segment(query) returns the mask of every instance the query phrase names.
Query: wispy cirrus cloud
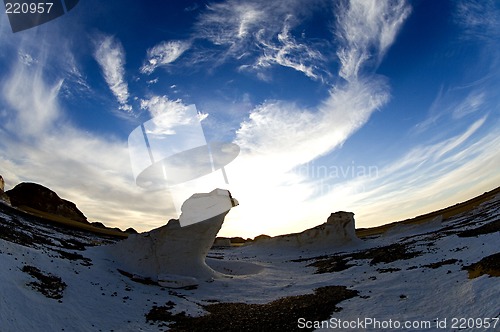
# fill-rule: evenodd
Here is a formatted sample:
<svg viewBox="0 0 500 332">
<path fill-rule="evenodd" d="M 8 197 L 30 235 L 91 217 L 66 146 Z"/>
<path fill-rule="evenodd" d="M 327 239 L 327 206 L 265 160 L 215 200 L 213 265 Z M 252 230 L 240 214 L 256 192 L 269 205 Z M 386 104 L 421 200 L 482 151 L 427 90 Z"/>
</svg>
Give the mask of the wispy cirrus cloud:
<svg viewBox="0 0 500 332">
<path fill-rule="evenodd" d="M 314 193 L 315 181 L 299 174 L 294 174 L 293 169 L 330 153 L 339 147 L 368 121 L 372 113 L 386 104 L 390 97 L 389 88 L 384 78 L 372 74 L 372 69 L 384 55 L 410 11 L 409 6 L 404 2 L 382 2 L 354 1 L 350 5 L 342 6 L 335 13 L 338 24 L 336 32 L 340 36 L 337 55 L 340 63 L 339 76 L 346 79 L 330 89 L 329 96 L 314 107 L 307 109 L 290 102 L 269 100 L 252 110 L 247 120 L 243 121 L 236 134 L 235 142 L 241 147 L 241 154 L 228 168 L 228 174 L 235 185 L 235 197 L 241 197 L 242 201 L 257 201 L 261 210 L 268 211 L 282 211 L 294 207 L 287 222 L 292 224 L 295 217 L 304 221 L 306 202 Z M 268 228 L 268 234 L 283 226 L 279 215 L 267 217 L 276 221 L 276 225 L 260 225 Z M 235 214 L 243 214 L 254 215 L 255 206 L 246 208 L 243 204 Z M 364 36 L 352 36 L 351 33 L 362 33 Z M 331 198 L 330 193 L 326 192 L 322 195 Z M 248 177 L 248 173 L 259 175 L 254 177 Z M 266 188 L 265 193 L 258 188 Z M 238 188 L 246 188 L 240 192 Z"/>
<path fill-rule="evenodd" d="M 277 36 L 277 42 L 273 42 L 264 38 L 263 35 L 258 33 L 256 36 L 260 47 L 264 49 L 263 54 L 259 56 L 251 68 L 256 69 L 263 69 L 275 64 L 291 68 L 304 74 L 308 77 L 315 80 L 324 80 L 322 74 L 327 74 L 322 68 L 326 60 L 321 52 L 305 44 L 298 43 L 295 38 L 291 35 L 290 31 L 291 27 L 289 23 L 290 16 L 288 16 L 284 23 L 282 30 Z M 242 66 L 243 70 L 246 67 Z"/>
<path fill-rule="evenodd" d="M 63 79 L 49 80 L 44 70 L 46 64 L 40 62 L 27 67 L 20 58 L 0 83 L 0 121 L 3 125 L 0 129 L 0 169 L 9 189 L 20 182 L 26 181 L 39 183 L 48 187 L 55 191 L 62 197 L 75 202 L 91 221 L 99 220 L 112 227 L 128 227 L 132 225 L 140 230 L 150 229 L 158 225 L 154 221 L 164 219 L 165 214 L 176 217 L 175 208 L 168 209 L 168 195 L 154 194 L 145 195 L 134 183 L 128 150 L 126 143 L 116 137 L 97 135 L 79 129 L 72 124 L 61 102 Z M 155 208 L 156 203 L 163 208 Z"/>
<path fill-rule="evenodd" d="M 119 108 L 127 112 L 132 112 L 132 107 L 128 104 L 129 94 L 128 85 L 125 79 L 125 52 L 119 40 L 112 36 L 102 35 L 98 35 L 94 42 L 95 51 L 94 52 L 94 57 L 100 66 L 105 80 L 113 94 L 116 98 L 119 104 Z"/>
<path fill-rule="evenodd" d="M 491 189 L 500 179 L 497 171 L 500 155 L 495 147 L 499 142 L 498 133 L 499 122 L 487 115 L 496 108 L 491 103 L 491 95 L 497 85 L 490 74 L 466 85 L 447 88 L 441 87 L 429 109 L 427 117 L 415 127 L 414 133 L 427 133 L 406 152 L 385 166 L 377 167 L 376 176 L 363 176 L 338 183 L 338 179 L 319 179 L 310 190 L 321 193 L 316 200 L 310 200 L 307 205 L 311 211 L 323 211 L 317 215 L 326 215 L 329 211 L 323 207 L 334 202 L 337 209 L 356 211 L 357 224 L 362 227 L 378 225 L 411 217 L 436 209 L 442 208 Z M 397 16 L 367 30 L 382 32 L 379 37 L 366 35 L 366 28 L 378 20 L 370 14 L 367 20 L 354 19 L 359 13 L 371 13 L 376 8 L 355 9 L 354 15 L 343 16 L 350 22 L 339 21 L 339 31 L 344 31 L 352 41 L 345 39 L 345 44 L 340 46 L 338 55 L 341 61 L 340 75 L 349 82 L 357 81 L 365 65 L 376 65 L 387 49 L 383 40 L 390 40 L 398 31 L 387 31 L 379 28 L 384 26 L 393 27 L 401 24 Z M 479 16 L 468 18 L 462 17 L 466 25 L 478 28 Z M 349 11 L 362 3 L 352 0 Z M 405 15 L 410 9 L 396 6 Z M 467 9 L 478 10 L 477 3 Z M 365 2 L 361 5 L 366 6 L 369 2 Z M 373 46 L 378 51 L 373 52 Z M 487 63 L 487 69 L 492 63 Z M 387 37 L 381 38 L 384 33 Z M 367 50 L 372 52 L 366 55 Z"/>
<path fill-rule="evenodd" d="M 451 129 L 450 123 L 456 125 L 468 120 L 474 115 L 482 116 L 488 112 L 489 107 L 485 107 L 489 102 L 488 94 L 490 94 L 488 86 L 491 80 L 487 79 L 485 81 L 481 80 L 474 84 L 464 87 L 453 87 L 446 89 L 441 86 L 427 112 L 426 118 L 416 124 L 411 130 L 411 134 L 418 135 L 442 127 L 445 131 Z"/>
<path fill-rule="evenodd" d="M 404 2 L 393 3 L 389 1 L 375 3 L 364 1 L 353 1 L 350 6 L 341 6 L 336 14 L 338 19 L 337 33 L 341 35 L 338 55 L 342 64 L 338 75 L 347 79 L 347 83 L 332 87 L 328 98 L 324 100 L 314 109 L 304 110 L 290 103 L 279 102 L 267 102 L 250 113 L 248 120 L 243 122 L 237 133 L 236 142 L 244 148 L 283 160 L 284 154 L 297 156 L 287 161 L 291 167 L 324 154 L 339 146 L 355 131 L 365 124 L 372 112 L 381 107 L 388 101 L 389 96 L 388 87 L 383 79 L 369 73 L 361 77 L 360 68 L 372 57 L 379 58 L 383 56 L 410 10 Z M 363 55 L 361 57 L 349 59 L 343 58 L 344 53 Z M 285 141 L 280 133 L 286 133 L 288 137 Z"/>
<path fill-rule="evenodd" d="M 51 84 L 47 84 L 42 77 L 42 72 L 36 68 L 25 67 L 23 58 L 14 67 L 13 75 L 2 88 L 3 100 L 12 112 L 6 112 L 4 120 L 5 127 L 17 135 L 29 139 L 37 138 L 45 134 L 46 131 L 50 131 L 55 120 L 61 119 L 62 115 L 59 110 L 58 95 L 61 89 L 63 83 L 62 79 L 57 80 Z M 31 78 L 29 82 L 25 78 L 29 76 Z"/>
<path fill-rule="evenodd" d="M 409 178 L 414 169 L 410 167 L 411 165 L 420 167 L 425 163 L 431 165 L 435 162 L 442 159 L 445 156 L 468 140 L 485 123 L 487 116 L 484 116 L 473 123 L 461 134 L 446 138 L 442 140 L 438 143 L 430 144 L 424 147 L 416 147 L 407 153 L 406 153 L 404 157 L 395 162 L 392 167 L 388 167 L 386 170 L 387 173 L 398 173 L 402 176 L 401 172 L 406 171 L 405 178 Z"/>
<path fill-rule="evenodd" d="M 228 1 L 208 5 L 205 11 L 197 23 L 197 37 L 208 40 L 217 45 L 226 45 L 232 47 L 231 52 L 235 52 L 236 56 L 241 55 L 236 52 L 244 52 L 243 44 L 246 44 L 248 38 L 252 38 L 252 35 L 264 25 L 270 13 L 265 11 L 260 2 L 252 1 L 246 2 Z M 274 25 L 274 21 L 268 21 L 268 27 Z"/>
<path fill-rule="evenodd" d="M 190 45 L 190 41 L 165 41 L 158 44 L 151 48 L 147 52 L 147 57 L 144 64 L 140 69 L 141 73 L 146 74 L 150 74 L 154 72 L 158 67 L 164 67 L 176 61 L 185 51 L 189 49 Z"/>
<path fill-rule="evenodd" d="M 243 3 L 236 1 L 230 1 L 209 5 L 206 12 L 200 18 L 197 24 L 197 38 L 209 40 L 214 44 L 226 47 L 225 57 L 219 57 L 218 62 L 231 57 L 245 63 L 240 66 L 240 70 L 252 70 L 260 77 L 268 78 L 264 72 L 274 65 L 288 67 L 300 72 L 312 79 L 327 82 L 333 77 L 331 63 L 336 59 L 326 58 L 325 48 L 328 44 L 321 44 L 321 52 L 317 46 L 305 39 L 293 35 L 294 29 L 316 10 L 331 10 L 337 17 L 334 33 L 341 45 L 336 52 L 341 67 L 338 75 L 349 81 L 356 78 L 362 66 L 371 63 L 376 66 L 383 58 L 387 49 L 393 42 L 400 27 L 411 12 L 411 8 L 403 1 L 362 1 L 354 0 L 341 2 L 331 7 L 325 2 L 319 1 L 305 4 L 297 1 L 285 2 L 251 1 Z"/>
<path fill-rule="evenodd" d="M 464 1 L 457 1 L 454 18 L 456 23 L 463 27 L 465 33 L 464 38 L 475 39 L 479 38 L 483 40 L 497 40 L 500 36 L 500 9 L 497 1 L 493 0 L 475 1 L 477 0 L 468 0 Z"/>
<path fill-rule="evenodd" d="M 370 62 L 377 64 L 381 61 L 387 50 L 394 41 L 397 34 L 401 26 L 411 12 L 411 7 L 407 5 L 405 1 L 378 1 L 352 0 L 348 2 L 341 2 L 337 9 L 343 14 L 337 16 L 337 24 L 335 33 L 342 43 L 337 52 L 341 67 L 339 74 L 341 77 L 349 81 L 357 78 L 362 66 Z"/>
<path fill-rule="evenodd" d="M 486 115 L 455 135 L 437 140 L 430 137 L 425 141 L 420 142 L 385 165 L 357 165 L 351 164 L 345 167 L 334 164 L 321 165 L 317 168 L 314 162 L 301 166 L 295 172 L 288 172 L 279 177 L 269 172 L 273 166 L 258 168 L 253 172 L 250 168 L 246 170 L 249 174 L 255 174 L 251 181 L 258 181 L 261 177 L 270 183 L 265 190 L 261 190 L 256 200 L 260 203 L 258 211 L 262 211 L 270 200 L 270 216 L 266 212 L 265 220 L 273 220 L 261 224 L 260 231 L 266 234 L 280 234 L 280 229 L 286 228 L 299 232 L 306 228 L 315 226 L 324 220 L 333 210 L 355 211 L 357 227 L 371 227 L 409 218 L 454 204 L 468 199 L 492 188 L 500 179 L 497 166 L 500 161 L 500 153 L 495 152 L 500 140 L 497 134 L 499 123 L 495 123 L 493 128 L 485 128 L 487 119 Z M 253 212 L 242 205 L 232 212 L 231 218 L 233 214 L 242 219 Z M 251 221 L 257 223 L 262 217 L 257 212 Z M 234 197 L 250 198 L 235 190 Z M 229 164 L 228 176 L 237 171 Z M 302 176 L 307 172 L 312 178 L 306 179 Z M 334 170 L 330 176 L 323 174 L 327 171 Z M 286 202 L 286 207 L 279 204 L 282 200 Z"/>
<path fill-rule="evenodd" d="M 52 189 L 62 197 L 75 202 L 91 221 L 101 221 L 112 227 L 134 227 L 140 230 L 148 230 L 162 223 L 165 215 L 176 217 L 175 207 L 168 205 L 168 195 L 156 194 L 145 195 L 140 188 L 135 186 L 126 142 L 112 135 L 94 134 L 87 129 L 80 129 L 67 108 L 68 96 L 85 98 L 85 94 L 92 93 L 92 88 L 81 70 L 81 65 L 71 44 L 65 40 L 68 36 L 55 30 L 48 34 L 31 30 L 21 35 L 9 33 L 0 36 L 3 45 L 0 63 L 3 69 L 0 84 L 0 166 L 0 172 L 6 181 L 7 190 L 24 181 L 39 183 Z M 118 76 L 117 82 L 125 81 Z"/>
<path fill-rule="evenodd" d="M 251 154 L 265 158 L 274 165 L 279 164 L 290 169 L 327 153 L 340 145 L 367 121 L 372 112 L 383 106 L 389 97 L 384 84 L 380 82 L 370 82 L 366 81 L 332 89 L 329 98 L 325 100 L 315 109 L 303 109 L 294 104 L 282 101 L 270 101 L 259 106 L 250 113 L 248 120 L 241 123 L 235 142 Z"/>
<path fill-rule="evenodd" d="M 320 4 L 325 2 L 319 1 L 313 1 L 306 4 L 299 1 L 278 2 L 260 1 L 247 1 L 249 2 L 230 1 L 208 5 L 207 10 L 200 18 L 196 26 L 196 38 L 208 40 L 218 46 L 225 47 L 224 56 L 217 55 L 216 61 L 220 63 L 229 58 L 238 60 L 243 63 L 239 68 L 245 71 L 252 71 L 262 78 L 269 77 L 262 73 L 276 65 L 290 68 L 303 73 L 311 79 L 325 81 L 329 74 L 325 64 L 326 60 L 323 54 L 306 40 L 300 41 L 292 34 L 292 30 Z"/>
<path fill-rule="evenodd" d="M 400 220 L 445 207 L 470 198 L 492 188 L 500 179 L 496 166 L 500 161 L 500 155 L 495 147 L 500 143 L 500 138 L 495 133 L 498 128 L 498 122 L 490 129 L 484 128 L 488 117 L 484 116 L 471 124 L 458 134 L 432 142 L 427 141 L 417 145 L 379 170 L 376 177 L 362 177 L 346 182 L 343 186 L 333 187 L 327 196 L 313 203 L 319 207 L 329 201 L 335 200 L 340 209 L 355 210 L 361 227 L 381 225 L 388 222 Z M 381 214 L 384 218 L 380 219 Z"/>
<path fill-rule="evenodd" d="M 482 107 L 486 101 L 486 93 L 482 92 L 474 91 L 467 96 L 461 103 L 454 107 L 452 114 L 453 119 L 460 119 L 464 117 L 481 109 L 481 105 Z"/>
<path fill-rule="evenodd" d="M 166 95 L 158 96 L 154 95 L 146 99 L 141 99 L 141 109 L 148 111 L 152 118 L 152 120 L 155 124 L 156 128 L 160 130 L 165 135 L 172 135 L 176 134 L 174 127 L 185 125 L 196 122 L 196 123 L 206 118 L 208 114 L 197 113 L 197 117 L 194 119 L 190 117 L 187 113 L 189 106 L 184 104 L 180 99 L 174 100 L 169 99 Z"/>
</svg>

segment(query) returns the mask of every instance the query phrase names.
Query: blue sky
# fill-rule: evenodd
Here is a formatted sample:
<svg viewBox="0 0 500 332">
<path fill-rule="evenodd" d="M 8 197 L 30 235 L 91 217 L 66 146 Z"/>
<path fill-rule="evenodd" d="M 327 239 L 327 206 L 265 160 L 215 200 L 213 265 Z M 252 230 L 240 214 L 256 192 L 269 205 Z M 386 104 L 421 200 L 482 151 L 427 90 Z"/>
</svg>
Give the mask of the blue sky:
<svg viewBox="0 0 500 332">
<path fill-rule="evenodd" d="M 214 187 L 228 188 L 241 203 L 229 215 L 219 235 L 252 237 L 263 233 L 273 235 L 300 231 L 324 222 L 332 211 L 354 211 L 358 228 L 372 226 L 410 217 L 462 201 L 500 185 L 499 112 L 500 6 L 497 1 L 227 1 L 105 1 L 81 0 L 72 12 L 38 27 L 12 34 L 5 12 L 0 15 L 0 169 L 8 189 L 22 181 L 39 182 L 75 203 L 91 219 L 122 228 L 133 227 L 142 231 L 159 226 L 177 215 L 179 202 L 195 191 L 209 191 Z M 226 185 L 220 172 L 166 190 L 148 191 L 136 185 L 127 136 L 142 123 L 162 117 L 166 122 L 187 117 L 189 106 L 195 104 L 206 140 L 237 143 L 241 150 L 237 158 L 224 168 L 230 182 Z"/>
</svg>

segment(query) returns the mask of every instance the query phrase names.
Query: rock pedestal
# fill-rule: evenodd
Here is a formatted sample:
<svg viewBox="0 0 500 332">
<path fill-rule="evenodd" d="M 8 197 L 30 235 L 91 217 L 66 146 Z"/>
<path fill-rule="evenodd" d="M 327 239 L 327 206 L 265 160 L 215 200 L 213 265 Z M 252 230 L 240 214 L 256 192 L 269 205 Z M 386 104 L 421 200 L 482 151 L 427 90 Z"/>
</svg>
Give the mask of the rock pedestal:
<svg viewBox="0 0 500 332">
<path fill-rule="evenodd" d="M 196 284 L 196 280 L 206 280 L 220 275 L 205 263 L 205 258 L 214 241 L 224 221 L 225 216 L 233 206 L 239 203 L 231 197 L 229 191 L 217 189 L 207 194 L 195 194 L 184 203 L 182 207 L 181 221 L 173 219 L 166 225 L 148 232 L 130 235 L 127 239 L 106 248 L 118 264 L 120 269 L 144 278 L 149 278 L 161 284 L 175 284 L 178 280 L 178 286 L 186 286 L 192 284 Z M 183 220 L 187 226 L 181 227 Z"/>
</svg>

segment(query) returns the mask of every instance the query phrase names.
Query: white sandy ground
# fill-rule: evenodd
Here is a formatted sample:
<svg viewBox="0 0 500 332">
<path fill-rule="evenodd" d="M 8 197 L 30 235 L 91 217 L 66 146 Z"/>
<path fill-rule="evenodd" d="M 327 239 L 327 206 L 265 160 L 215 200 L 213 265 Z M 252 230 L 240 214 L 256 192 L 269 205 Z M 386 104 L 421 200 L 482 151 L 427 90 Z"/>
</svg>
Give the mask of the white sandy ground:
<svg viewBox="0 0 500 332">
<path fill-rule="evenodd" d="M 365 239 L 361 243 L 351 246 L 324 248 L 309 252 L 295 248 L 288 249 L 251 246 L 211 250 L 206 263 L 229 276 L 225 278 L 201 282 L 198 288 L 193 290 L 171 289 L 138 283 L 119 273 L 113 261 L 107 258 L 101 246 L 88 247 L 83 251 L 57 248 L 60 239 L 65 240 L 74 239 L 87 244 L 104 242 L 99 236 L 72 231 L 64 234 L 48 226 L 0 212 L 0 225 L 7 225 L 15 218 L 26 227 L 25 234 L 36 233 L 52 241 L 53 245 L 37 244 L 30 247 L 0 239 L 0 331 L 149 331 L 168 330 L 168 326 L 159 322 L 147 322 L 145 316 L 154 305 L 161 306 L 170 301 L 175 303 L 172 313 L 185 312 L 189 315 L 205 315 L 202 305 L 211 303 L 215 300 L 222 302 L 266 303 L 285 296 L 306 294 L 321 286 L 334 285 L 345 286 L 358 291 L 360 295 L 337 304 L 343 310 L 332 313 L 333 320 L 349 321 L 368 318 L 384 321 L 429 321 L 433 324 L 431 330 L 436 330 L 435 321 L 447 318 L 447 331 L 451 330 L 452 318 L 498 318 L 500 314 L 500 284 L 498 278 L 485 275 L 468 280 L 468 273 L 461 268 L 500 251 L 500 237 L 498 232 L 472 237 L 459 237 L 453 233 L 444 234 L 443 228 L 455 225 L 454 231 L 475 228 L 500 218 L 500 196 L 483 204 L 475 210 L 443 221 L 420 226 L 395 229 L 382 236 Z M 422 251 L 422 255 L 410 259 L 370 265 L 370 260 L 350 260 L 357 265 L 339 272 L 315 274 L 316 268 L 307 265 L 315 260 L 292 262 L 293 259 L 314 257 L 323 254 L 347 253 L 397 243 L 408 243 L 411 251 Z M 44 273 L 59 276 L 67 285 L 60 300 L 48 298 L 27 284 L 37 280 L 21 270 L 26 265 L 36 266 Z M 85 261 L 62 258 L 56 250 L 63 250 L 72 253 L 76 252 L 91 260 L 92 265 L 86 266 Z M 458 262 L 433 269 L 422 265 L 448 260 L 457 258 Z M 500 321 L 495 329 L 463 329 L 474 331 L 500 331 Z M 376 269 L 400 269 L 399 271 L 382 273 Z M 357 326 L 356 330 L 374 330 L 369 326 L 364 329 Z"/>
</svg>

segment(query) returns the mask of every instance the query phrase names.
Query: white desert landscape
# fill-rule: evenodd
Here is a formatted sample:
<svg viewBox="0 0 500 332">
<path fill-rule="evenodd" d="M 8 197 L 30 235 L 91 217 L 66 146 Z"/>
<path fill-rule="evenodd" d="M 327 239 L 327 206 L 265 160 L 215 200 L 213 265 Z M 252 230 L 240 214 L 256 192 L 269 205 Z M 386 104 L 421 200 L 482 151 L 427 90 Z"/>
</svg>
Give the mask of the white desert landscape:
<svg viewBox="0 0 500 332">
<path fill-rule="evenodd" d="M 24 1 L 4 0 L 0 12 L 0 332 L 280 331 L 500 331 L 500 0 L 141 0 L 74 0 Z"/>
<path fill-rule="evenodd" d="M 202 195 L 193 195 L 183 207 L 183 213 L 197 222 L 181 227 L 178 220 L 171 220 L 164 226 L 149 232 L 129 235 L 124 239 L 69 227 L 25 212 L 6 203 L 0 204 L 0 313 L 1 331 L 251 331 L 336 330 L 434 330 L 445 327 L 449 330 L 498 330 L 500 284 L 497 279 L 500 275 L 498 243 L 500 226 L 500 196 L 497 190 L 487 193 L 473 204 L 458 206 L 463 212 L 446 218 L 446 210 L 435 217 L 405 221 L 371 229 L 355 229 L 354 213 L 333 212 L 324 223 L 301 233 L 273 237 L 261 236 L 237 246 L 219 238 L 216 246 L 211 247 L 226 215 L 239 204 L 227 191 L 221 189 Z M 203 212 L 212 216 L 204 221 Z"/>
</svg>

